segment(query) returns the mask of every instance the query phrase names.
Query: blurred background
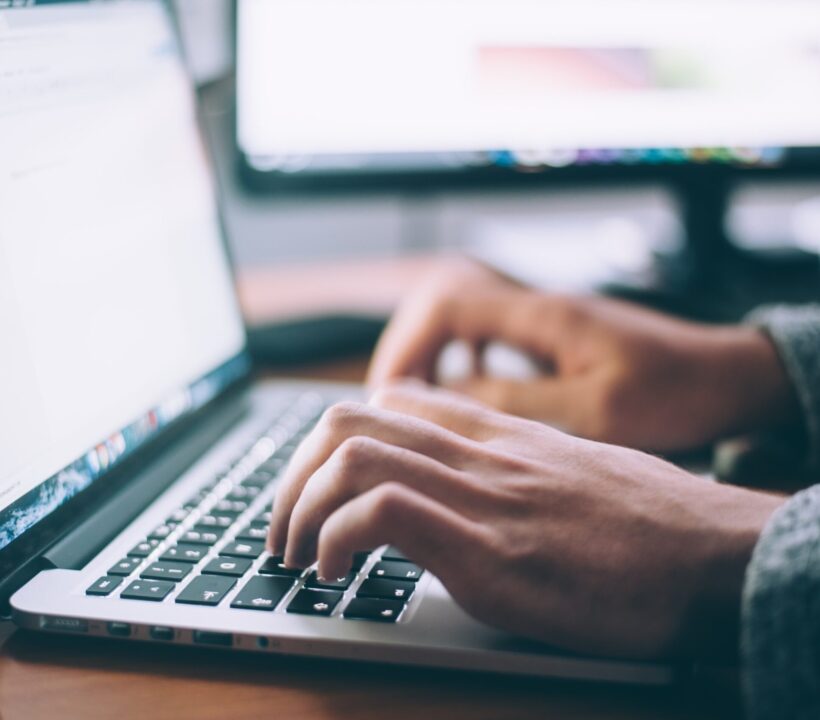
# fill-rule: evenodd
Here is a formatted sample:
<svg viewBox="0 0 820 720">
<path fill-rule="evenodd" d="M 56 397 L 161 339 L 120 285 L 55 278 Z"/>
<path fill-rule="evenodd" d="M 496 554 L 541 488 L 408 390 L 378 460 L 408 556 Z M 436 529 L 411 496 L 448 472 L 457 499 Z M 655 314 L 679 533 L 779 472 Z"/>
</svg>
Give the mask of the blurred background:
<svg viewBox="0 0 820 720">
<path fill-rule="evenodd" d="M 582 0 L 572 3 L 526 0 L 174 0 L 187 56 L 199 90 L 206 133 L 219 174 L 227 227 L 257 355 L 264 361 L 289 362 L 366 350 L 398 300 L 443 255 L 462 252 L 479 257 L 527 283 L 555 291 L 606 291 L 687 316 L 716 321 L 734 320 L 759 302 L 814 300 L 819 291 L 820 226 L 820 6 L 805 0 Z"/>
</svg>

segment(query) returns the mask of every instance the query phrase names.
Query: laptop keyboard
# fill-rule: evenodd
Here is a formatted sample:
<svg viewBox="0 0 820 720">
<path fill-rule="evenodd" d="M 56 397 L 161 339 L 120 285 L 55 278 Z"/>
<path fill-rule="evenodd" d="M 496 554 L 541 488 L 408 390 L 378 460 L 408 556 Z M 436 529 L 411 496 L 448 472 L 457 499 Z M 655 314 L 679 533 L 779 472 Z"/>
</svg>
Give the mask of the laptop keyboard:
<svg viewBox="0 0 820 720">
<path fill-rule="evenodd" d="M 273 486 L 297 446 L 315 425 L 327 406 L 318 395 L 311 393 L 296 397 L 259 438 L 216 477 L 199 490 L 85 591 L 88 596 L 117 597 L 129 601 L 178 603 L 210 607 L 229 607 L 238 611 L 283 612 L 324 617 L 337 616 L 349 619 L 394 623 L 400 619 L 424 571 L 395 548 L 357 553 L 350 571 L 342 578 L 320 578 L 314 567 L 303 570 L 285 567 L 281 557 L 270 556 L 264 549 L 269 524 Z"/>
</svg>

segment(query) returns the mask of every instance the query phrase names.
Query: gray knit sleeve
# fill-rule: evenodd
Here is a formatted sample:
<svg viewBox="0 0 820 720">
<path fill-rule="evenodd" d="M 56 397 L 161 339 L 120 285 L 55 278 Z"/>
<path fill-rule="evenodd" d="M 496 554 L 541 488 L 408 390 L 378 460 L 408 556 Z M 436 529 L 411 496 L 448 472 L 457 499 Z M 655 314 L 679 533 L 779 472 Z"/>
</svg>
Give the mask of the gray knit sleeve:
<svg viewBox="0 0 820 720">
<path fill-rule="evenodd" d="M 758 542 L 746 573 L 742 604 L 741 656 L 744 666 L 744 688 L 749 720 L 817 720 L 820 716 L 820 484 L 796 495 L 774 513 Z"/>
<path fill-rule="evenodd" d="M 820 305 L 774 306 L 758 309 L 746 318 L 746 322 L 762 329 L 769 335 L 775 345 L 799 400 L 802 410 L 807 443 L 807 464 L 814 468 L 820 467 Z"/>
</svg>

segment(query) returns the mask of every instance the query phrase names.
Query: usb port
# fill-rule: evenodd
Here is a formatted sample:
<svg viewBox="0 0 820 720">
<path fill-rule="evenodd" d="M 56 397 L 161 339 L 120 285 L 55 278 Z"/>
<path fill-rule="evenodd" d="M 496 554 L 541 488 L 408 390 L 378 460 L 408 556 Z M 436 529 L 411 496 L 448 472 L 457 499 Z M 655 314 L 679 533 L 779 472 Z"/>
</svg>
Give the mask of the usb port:
<svg viewBox="0 0 820 720">
<path fill-rule="evenodd" d="M 212 645 L 227 646 L 232 646 L 232 635 L 229 633 L 222 633 L 196 630 L 193 635 L 193 639 L 195 643 Z"/>
<path fill-rule="evenodd" d="M 107 626 L 108 633 L 113 636 L 120 637 L 129 637 L 131 634 L 131 625 L 127 623 L 117 622 L 109 622 Z"/>
<path fill-rule="evenodd" d="M 164 641 L 172 641 L 174 638 L 174 631 L 171 627 L 155 626 L 150 628 L 149 634 L 152 639 Z"/>
</svg>

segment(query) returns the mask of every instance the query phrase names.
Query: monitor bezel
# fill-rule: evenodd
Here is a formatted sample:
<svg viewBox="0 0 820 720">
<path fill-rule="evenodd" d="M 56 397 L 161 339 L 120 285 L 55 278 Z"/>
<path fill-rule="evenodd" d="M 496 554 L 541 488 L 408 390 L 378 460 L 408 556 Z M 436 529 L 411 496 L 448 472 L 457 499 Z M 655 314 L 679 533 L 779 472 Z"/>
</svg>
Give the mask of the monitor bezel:
<svg viewBox="0 0 820 720">
<path fill-rule="evenodd" d="M 239 352 L 221 362 L 218 367 L 235 362 L 247 368 L 230 381 L 201 406 L 183 414 L 158 431 L 121 461 L 95 479 L 91 484 L 40 520 L 0 550 L 0 587 L 4 587 L 10 579 L 22 573 L 21 584 L 32 575 L 22 572 L 28 566 L 35 565 L 39 557 L 98 508 L 129 485 L 139 471 L 161 455 L 189 432 L 208 415 L 246 390 L 253 378 L 253 369 L 248 344 L 247 327 L 243 320 L 243 344 Z M 207 142 L 201 109 L 198 107 L 196 129 L 207 152 L 208 170 L 211 176 L 221 241 L 231 276 L 236 278 L 235 263 L 228 240 L 219 194 L 219 186 L 211 151 Z M 177 19 L 171 9 L 169 0 L 156 0 L 163 8 L 171 28 L 180 58 L 184 58 Z M 189 82 L 191 94 L 196 97 L 195 85 L 186 65 L 184 69 Z M 194 378 L 189 385 L 196 383 L 200 378 Z M 119 0 L 110 0 L 110 4 L 116 4 Z M 216 369 L 212 367 L 203 377 Z M 63 0 L 68 4 L 73 0 Z"/>
</svg>

